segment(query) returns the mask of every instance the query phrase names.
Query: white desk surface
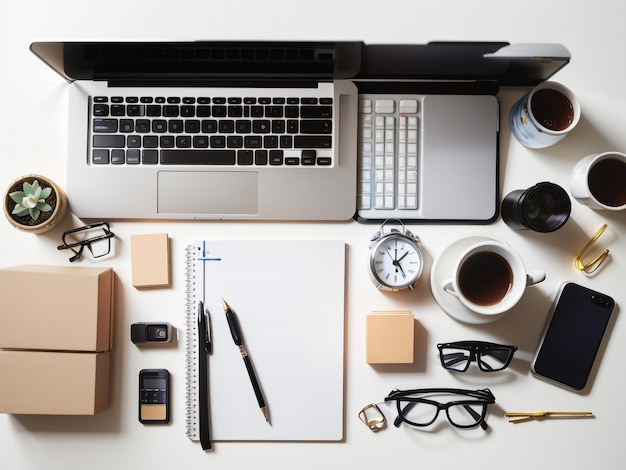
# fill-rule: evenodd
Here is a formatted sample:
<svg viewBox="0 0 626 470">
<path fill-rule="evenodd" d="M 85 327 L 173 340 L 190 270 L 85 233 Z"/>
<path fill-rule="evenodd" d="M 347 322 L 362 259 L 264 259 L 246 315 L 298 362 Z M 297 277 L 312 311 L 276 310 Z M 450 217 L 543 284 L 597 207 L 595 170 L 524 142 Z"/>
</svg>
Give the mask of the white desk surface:
<svg viewBox="0 0 626 470">
<path fill-rule="evenodd" d="M 117 236 L 115 256 L 105 261 L 118 275 L 116 334 L 112 368 L 110 408 L 96 417 L 44 417 L 0 415 L 0 453 L 11 469 L 140 468 L 146 465 L 181 468 L 243 468 L 253 462 L 255 468 L 420 468 L 520 468 L 535 467 L 588 468 L 602 462 L 616 462 L 623 453 L 624 407 L 622 403 L 626 328 L 619 307 L 626 305 L 626 215 L 594 211 L 573 201 L 571 218 L 563 229 L 549 235 L 510 230 L 501 220 L 486 226 L 414 226 L 423 243 L 427 266 L 415 292 L 381 293 L 370 283 L 366 269 L 368 241 L 376 227 L 355 223 L 111 222 Z M 507 121 L 510 105 L 527 90 L 507 89 L 501 91 L 501 194 L 549 180 L 567 188 L 572 167 L 581 157 L 594 152 L 626 149 L 623 115 L 626 97 L 623 57 L 623 5 L 619 0 L 602 0 L 574 5 L 569 1 L 494 2 L 489 0 L 429 2 L 406 0 L 343 2 L 326 0 L 304 3 L 283 0 L 210 2 L 205 0 L 162 1 L 158 0 L 87 2 L 80 0 L 26 0 L 0 3 L 0 188 L 26 172 L 39 172 L 65 185 L 67 84 L 28 51 L 33 40 L 86 39 L 354 39 L 368 42 L 425 43 L 432 40 L 476 40 L 562 43 L 572 52 L 572 62 L 553 78 L 571 88 L 582 102 L 582 118 L 574 132 L 558 145 L 542 150 L 526 150 L 510 134 Z M 129 341 L 129 324 L 138 321 L 169 321 L 183 334 L 183 250 L 187 243 L 197 238 L 232 239 L 309 239 L 344 239 L 348 245 L 346 297 L 345 442 L 335 443 L 217 443 L 215 452 L 207 454 L 184 436 L 184 339 L 174 348 L 140 350 Z M 504 318 L 488 325 L 472 326 L 455 321 L 440 309 L 430 292 L 429 277 L 431 264 L 450 243 L 472 234 L 497 236 L 509 242 L 522 256 L 528 268 L 546 270 L 547 280 L 528 290 L 518 308 Z M 566 279 L 612 295 L 618 304 L 618 313 L 590 392 L 581 396 L 531 377 L 528 365 L 557 286 Z M 420 387 L 490 388 L 498 399 L 488 414 L 489 430 L 456 430 L 442 417 L 429 429 L 418 431 L 402 426 L 374 434 L 359 421 L 357 413 L 366 403 L 382 400 L 391 389 Z M 365 315 L 371 310 L 410 309 L 418 322 L 417 361 L 411 367 L 373 367 L 365 363 Z M 518 345 L 519 349 L 509 370 L 492 376 L 469 374 L 452 376 L 439 365 L 435 343 L 460 339 L 487 339 Z M 167 290 L 137 291 L 131 285 L 129 242 L 130 234 L 166 232 L 171 236 L 173 286 Z M 31 263 L 69 265 L 66 254 L 55 250 L 63 231 L 81 223 L 69 216 L 63 226 L 46 235 L 27 235 L 12 228 L 4 219 L 0 223 L 0 266 Z M 140 368 L 167 367 L 173 375 L 171 425 L 146 427 L 137 422 L 137 376 Z M 594 277 L 586 277 L 573 268 L 574 254 L 605 221 L 609 227 L 598 243 L 611 249 L 610 260 Z M 577 409 L 594 411 L 595 419 L 569 421 L 556 419 L 515 425 L 506 421 L 505 410 Z M 30 310 L 46 313 L 32 285 Z M 86 258 L 81 265 L 98 264 Z M 617 462 L 603 467 L 617 468 Z"/>
</svg>

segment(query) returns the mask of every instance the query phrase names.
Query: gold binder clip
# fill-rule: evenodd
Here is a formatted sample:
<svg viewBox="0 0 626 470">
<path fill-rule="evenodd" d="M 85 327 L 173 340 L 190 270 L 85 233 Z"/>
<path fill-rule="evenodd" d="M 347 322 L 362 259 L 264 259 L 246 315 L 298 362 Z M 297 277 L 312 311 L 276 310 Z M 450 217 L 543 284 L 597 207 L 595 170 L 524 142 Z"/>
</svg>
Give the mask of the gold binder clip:
<svg viewBox="0 0 626 470">
<path fill-rule="evenodd" d="M 378 406 L 375 404 L 368 404 L 360 411 L 358 415 L 360 420 L 369 427 L 371 431 L 376 432 L 384 428 L 386 423 L 385 417 Z"/>
<path fill-rule="evenodd" d="M 603 224 L 597 232 L 592 236 L 590 240 L 578 253 L 575 260 L 575 268 L 590 275 L 597 270 L 606 258 L 610 249 L 606 249 L 591 261 L 585 263 L 582 259 L 590 249 L 607 227 L 607 224 Z M 593 269 L 588 269 L 593 267 Z"/>
</svg>

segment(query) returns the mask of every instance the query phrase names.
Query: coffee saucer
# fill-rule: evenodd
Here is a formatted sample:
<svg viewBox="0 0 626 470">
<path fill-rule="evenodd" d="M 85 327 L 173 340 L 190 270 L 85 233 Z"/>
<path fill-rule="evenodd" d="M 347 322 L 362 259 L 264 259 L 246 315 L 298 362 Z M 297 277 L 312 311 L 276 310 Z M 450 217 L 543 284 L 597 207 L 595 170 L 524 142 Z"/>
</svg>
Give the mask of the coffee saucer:
<svg viewBox="0 0 626 470">
<path fill-rule="evenodd" d="M 462 322 L 474 324 L 480 324 L 489 323 L 505 316 L 508 312 L 491 315 L 485 315 L 479 314 L 471 310 L 462 303 L 455 296 L 444 291 L 442 286 L 444 281 L 452 277 L 455 263 L 464 250 L 476 243 L 484 241 L 494 241 L 507 244 L 499 239 L 483 236 L 472 236 L 457 241 L 448 246 L 434 262 L 432 266 L 430 279 L 432 292 L 435 299 L 439 305 L 448 315 L 457 320 Z"/>
</svg>

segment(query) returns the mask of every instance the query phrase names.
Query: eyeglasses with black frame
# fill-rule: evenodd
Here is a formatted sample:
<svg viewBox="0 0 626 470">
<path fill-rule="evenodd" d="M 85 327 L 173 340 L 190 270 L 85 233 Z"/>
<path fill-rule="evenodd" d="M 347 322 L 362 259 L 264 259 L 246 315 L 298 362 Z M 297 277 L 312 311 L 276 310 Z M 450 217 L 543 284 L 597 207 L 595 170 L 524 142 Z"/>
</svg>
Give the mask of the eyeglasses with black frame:
<svg viewBox="0 0 626 470">
<path fill-rule="evenodd" d="M 394 390 L 385 398 L 385 402 L 396 401 L 398 415 L 394 422 L 394 426 L 399 427 L 402 422 L 418 427 L 425 427 L 435 422 L 441 410 L 445 410 L 449 423 L 458 428 L 467 429 L 479 426 L 485 431 L 488 427 L 485 419 L 488 405 L 495 403 L 495 397 L 489 389 L 471 390 L 448 388 L 423 388 L 425 389 L 401 390 Z M 440 401 L 447 398 L 447 401 Z"/>
<path fill-rule="evenodd" d="M 479 341 L 457 341 L 459 342 L 441 343 L 437 345 L 442 366 L 447 369 L 456 372 L 463 372 L 467 371 L 471 362 L 475 361 L 482 372 L 493 372 L 500 371 L 508 367 L 517 348 L 516 346 L 504 345 L 489 342 Z"/>
<path fill-rule="evenodd" d="M 94 258 L 105 256 L 110 253 L 111 247 L 111 240 L 115 235 L 110 230 L 109 224 L 105 222 L 91 224 L 64 232 L 62 236 L 63 244 L 57 247 L 58 250 L 70 249 L 74 254 L 68 261 L 73 262 L 81 258 L 85 246 Z"/>
</svg>

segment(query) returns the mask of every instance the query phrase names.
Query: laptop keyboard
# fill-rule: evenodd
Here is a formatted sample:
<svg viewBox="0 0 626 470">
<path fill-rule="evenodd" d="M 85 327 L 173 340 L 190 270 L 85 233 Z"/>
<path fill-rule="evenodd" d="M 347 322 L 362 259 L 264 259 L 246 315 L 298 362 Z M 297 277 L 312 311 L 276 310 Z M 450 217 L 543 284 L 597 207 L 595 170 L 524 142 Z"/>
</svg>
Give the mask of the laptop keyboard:
<svg viewBox="0 0 626 470">
<path fill-rule="evenodd" d="M 419 204 L 418 194 L 418 159 L 419 155 L 418 134 L 420 101 L 414 96 L 406 95 L 393 95 L 359 94 L 358 132 L 358 189 L 357 202 L 359 210 L 386 211 L 385 216 L 396 214 L 403 218 L 402 211 L 417 209 Z"/>
<path fill-rule="evenodd" d="M 95 96 L 91 102 L 92 118 L 91 163 L 95 165 L 171 165 L 316 166 L 333 166 L 333 98 L 313 97 L 201 96 L 169 97 L 157 96 Z"/>
</svg>

